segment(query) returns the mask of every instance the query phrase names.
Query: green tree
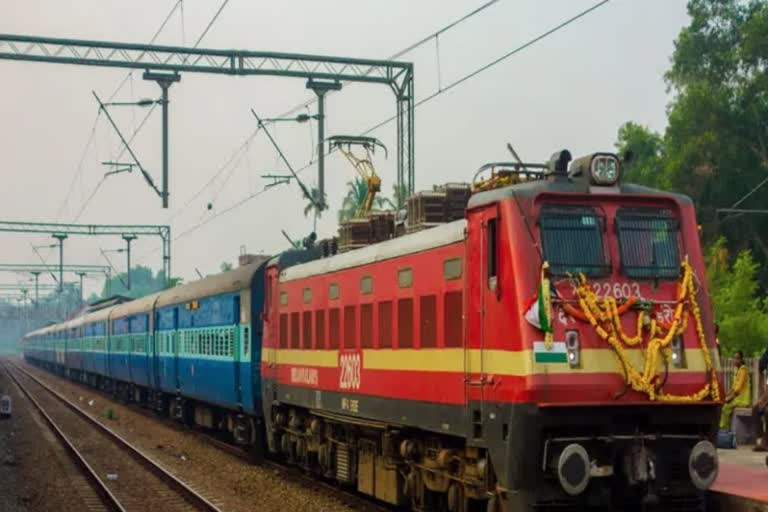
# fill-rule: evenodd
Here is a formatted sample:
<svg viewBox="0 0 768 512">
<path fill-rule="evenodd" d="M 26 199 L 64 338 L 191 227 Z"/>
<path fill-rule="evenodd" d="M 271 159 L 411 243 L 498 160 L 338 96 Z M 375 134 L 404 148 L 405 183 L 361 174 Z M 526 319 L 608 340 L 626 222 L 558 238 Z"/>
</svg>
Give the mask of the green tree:
<svg viewBox="0 0 768 512">
<path fill-rule="evenodd" d="M 341 208 L 338 212 L 338 220 L 341 222 L 355 218 L 357 213 L 364 201 L 367 191 L 367 185 L 362 178 L 357 176 L 352 180 L 347 182 L 348 191 L 342 202 Z"/>
<path fill-rule="evenodd" d="M 758 285 L 756 274 L 759 264 L 755 262 L 750 250 L 743 250 L 737 256 L 733 264 L 729 265 L 729 255 L 724 238 L 720 238 L 707 251 L 707 270 L 710 294 L 715 310 L 715 317 L 720 327 L 720 339 L 725 352 L 731 354 L 737 350 L 743 350 L 746 355 L 753 355 L 763 351 L 768 344 L 768 308 L 766 308 L 766 301 L 758 296 Z"/>
<path fill-rule="evenodd" d="M 316 231 L 317 220 L 322 216 L 322 209 L 326 204 L 326 198 L 325 194 L 321 194 L 320 190 L 316 187 L 312 187 L 309 192 L 311 199 L 304 196 L 306 203 L 303 210 L 305 218 L 312 214 L 313 216 L 313 231 Z"/>
<path fill-rule="evenodd" d="M 106 281 L 100 298 L 107 298 L 107 290 L 109 290 L 109 295 L 122 295 L 134 298 L 142 297 L 162 290 L 166 288 L 165 275 L 162 270 L 153 275 L 152 269 L 148 267 L 138 265 L 131 268 L 131 287 L 129 291 L 127 288 L 127 273 L 121 273 L 111 278 L 108 286 Z M 171 287 L 175 286 L 181 282 L 181 278 L 172 278 L 170 285 Z"/>
<path fill-rule="evenodd" d="M 233 266 L 232 263 L 226 262 L 222 262 L 220 266 L 220 267 L 221 272 L 227 272 L 233 270 Z"/>
<path fill-rule="evenodd" d="M 632 157 L 624 169 L 624 179 L 630 182 L 658 188 L 669 188 L 669 184 L 660 182 L 664 177 L 662 172 L 664 163 L 664 148 L 662 136 L 646 127 L 630 121 L 620 127 L 616 147 L 620 154 L 625 155 L 631 152 Z"/>
<path fill-rule="evenodd" d="M 690 24 L 682 30 L 676 40 L 670 68 L 664 77 L 674 96 L 668 108 L 668 126 L 661 136 L 633 123 L 625 124 L 619 131 L 617 146 L 621 149 L 632 149 L 640 158 L 626 166 L 628 180 L 687 194 L 693 198 L 702 227 L 704 244 L 711 244 L 725 233 L 733 255 L 748 248 L 756 260 L 762 263 L 757 275 L 763 289 L 768 286 L 768 224 L 758 215 L 720 216 L 716 210 L 734 206 L 742 208 L 761 208 L 768 203 L 768 183 L 761 185 L 768 174 L 768 4 L 763 0 L 689 0 Z M 737 218 L 739 229 L 732 229 Z"/>
</svg>

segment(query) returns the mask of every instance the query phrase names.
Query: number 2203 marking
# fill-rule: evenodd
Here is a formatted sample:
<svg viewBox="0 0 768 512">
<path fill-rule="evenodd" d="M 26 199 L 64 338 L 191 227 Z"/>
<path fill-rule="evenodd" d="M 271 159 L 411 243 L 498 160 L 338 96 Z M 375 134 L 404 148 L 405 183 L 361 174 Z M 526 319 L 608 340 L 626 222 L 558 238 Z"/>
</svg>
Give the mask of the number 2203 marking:
<svg viewBox="0 0 768 512">
<path fill-rule="evenodd" d="M 361 381 L 361 353 L 350 353 L 348 354 L 342 354 L 339 359 L 340 372 L 339 383 L 339 389 L 359 389 Z"/>
</svg>

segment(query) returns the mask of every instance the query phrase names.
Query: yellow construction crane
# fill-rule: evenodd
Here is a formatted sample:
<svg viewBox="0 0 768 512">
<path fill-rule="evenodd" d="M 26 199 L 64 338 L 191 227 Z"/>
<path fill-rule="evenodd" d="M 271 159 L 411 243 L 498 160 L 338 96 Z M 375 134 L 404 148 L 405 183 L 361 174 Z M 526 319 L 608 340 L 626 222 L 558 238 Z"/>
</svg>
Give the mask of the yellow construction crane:
<svg viewBox="0 0 768 512">
<path fill-rule="evenodd" d="M 335 148 L 339 149 L 353 166 L 357 172 L 364 180 L 366 185 L 366 194 L 364 199 L 357 211 L 355 217 L 358 218 L 364 218 L 371 212 L 376 195 L 381 189 L 381 179 L 376 173 L 375 168 L 372 162 L 372 157 L 377 146 L 382 147 L 387 157 L 387 149 L 382 142 L 375 138 L 362 136 L 345 136 L 341 135 L 328 138 L 330 149 Z M 361 146 L 365 151 L 365 157 L 360 157 L 355 155 L 352 150 L 353 146 Z"/>
</svg>

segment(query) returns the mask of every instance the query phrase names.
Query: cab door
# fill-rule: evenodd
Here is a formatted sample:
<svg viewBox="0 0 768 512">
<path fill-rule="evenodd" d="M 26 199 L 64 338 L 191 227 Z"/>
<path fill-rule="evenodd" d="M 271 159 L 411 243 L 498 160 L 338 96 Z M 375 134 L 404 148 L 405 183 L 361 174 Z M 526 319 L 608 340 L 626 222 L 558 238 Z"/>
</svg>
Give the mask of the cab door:
<svg viewBox="0 0 768 512">
<path fill-rule="evenodd" d="M 487 366 L 488 322 L 489 305 L 496 303 L 500 292 L 499 273 L 499 223 L 498 208 L 494 205 L 473 209 L 468 212 L 468 234 L 466 239 L 467 269 L 467 292 L 465 302 L 466 327 L 465 344 L 465 395 L 468 418 L 468 437 L 478 444 L 483 444 L 484 433 L 485 403 L 488 399 L 489 379 Z"/>
</svg>

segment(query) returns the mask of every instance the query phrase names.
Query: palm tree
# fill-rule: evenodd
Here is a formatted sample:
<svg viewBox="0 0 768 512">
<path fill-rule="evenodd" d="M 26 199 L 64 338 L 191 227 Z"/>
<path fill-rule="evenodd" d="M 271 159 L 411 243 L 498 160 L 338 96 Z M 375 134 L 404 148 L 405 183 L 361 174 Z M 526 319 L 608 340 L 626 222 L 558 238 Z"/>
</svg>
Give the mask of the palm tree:
<svg viewBox="0 0 768 512">
<path fill-rule="evenodd" d="M 304 207 L 304 214 L 306 218 L 313 212 L 313 231 L 316 231 L 316 226 L 317 220 L 322 214 L 322 208 L 325 204 L 325 197 L 317 187 L 312 187 L 309 192 L 312 199 L 306 198 L 307 202 Z"/>
<path fill-rule="evenodd" d="M 367 192 L 367 183 L 360 177 L 356 177 L 351 181 L 347 181 L 348 190 L 347 195 L 344 197 L 341 208 L 338 212 L 338 218 L 340 222 L 355 218 L 359 210 L 365 199 Z"/>
</svg>

